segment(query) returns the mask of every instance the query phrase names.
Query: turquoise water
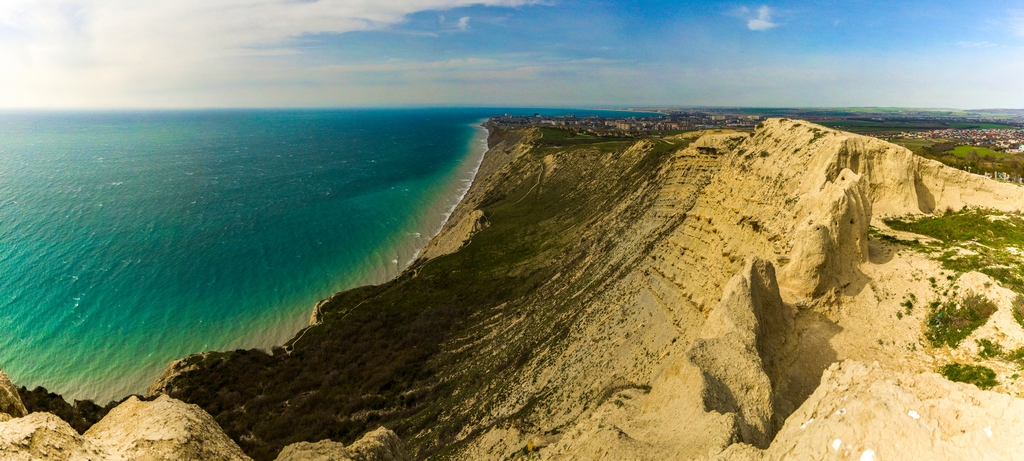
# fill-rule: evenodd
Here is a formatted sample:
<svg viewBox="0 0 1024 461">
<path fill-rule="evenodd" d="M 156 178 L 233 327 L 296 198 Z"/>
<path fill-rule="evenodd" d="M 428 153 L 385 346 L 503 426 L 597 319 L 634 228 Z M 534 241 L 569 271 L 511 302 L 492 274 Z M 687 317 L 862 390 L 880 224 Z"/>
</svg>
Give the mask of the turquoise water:
<svg viewBox="0 0 1024 461">
<path fill-rule="evenodd" d="M 469 184 L 482 153 L 486 134 L 478 125 L 483 118 L 504 113 L 533 113 L 525 109 L 421 109 L 409 110 L 126 112 L 0 112 L 0 366 L 19 385 L 42 386 L 71 398 L 104 401 L 145 390 L 169 361 L 195 352 L 269 346 L 284 342 L 307 323 L 312 305 L 333 292 L 361 284 L 378 283 L 396 275 L 436 231 Z"/>
</svg>

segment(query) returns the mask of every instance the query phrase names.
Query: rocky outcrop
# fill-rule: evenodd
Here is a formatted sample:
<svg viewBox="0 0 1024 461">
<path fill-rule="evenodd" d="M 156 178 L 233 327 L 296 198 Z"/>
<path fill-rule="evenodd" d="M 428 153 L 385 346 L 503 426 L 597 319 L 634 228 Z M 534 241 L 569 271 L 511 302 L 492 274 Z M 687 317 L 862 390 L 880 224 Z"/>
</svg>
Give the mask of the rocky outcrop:
<svg viewBox="0 0 1024 461">
<path fill-rule="evenodd" d="M 783 277 L 791 289 L 805 297 L 819 296 L 832 289 L 840 288 L 859 274 L 858 266 L 868 260 L 868 229 L 871 216 L 871 202 L 866 193 L 862 176 L 844 168 L 834 180 L 823 185 L 821 189 L 810 194 L 801 201 L 799 214 L 807 217 L 793 232 L 793 248 L 789 257 L 790 261 L 783 272 Z"/>
<path fill-rule="evenodd" d="M 700 338 L 694 341 L 685 356 L 700 370 L 705 382 L 702 395 L 706 411 L 715 411 L 722 414 L 736 413 L 740 440 L 759 447 L 767 447 L 783 419 L 776 417 L 773 381 L 769 378 L 774 364 L 772 359 L 779 351 L 792 325 L 793 315 L 781 300 L 773 266 L 763 260 L 753 260 L 728 283 L 719 306 L 709 316 Z"/>
<path fill-rule="evenodd" d="M 145 397 L 149 398 L 164 394 L 168 394 L 173 390 L 171 386 L 174 379 L 180 375 L 189 371 L 196 369 L 196 366 L 190 362 L 194 361 L 193 357 L 204 357 L 206 354 L 196 354 L 192 356 L 175 360 L 171 362 L 154 382 L 147 391 Z"/>
<path fill-rule="evenodd" d="M 474 234 L 478 232 L 486 226 L 486 221 L 484 214 L 481 210 L 474 210 L 461 216 L 447 231 L 433 239 L 426 245 L 420 253 L 420 257 L 427 259 L 434 258 L 457 251 L 465 245 Z"/>
<path fill-rule="evenodd" d="M 70 425 L 53 414 L 40 412 L 0 423 L 0 459 L 9 460 L 65 460 L 74 461 L 97 460 L 126 460 L 124 456 L 112 452 L 106 447 L 78 434 Z"/>
<path fill-rule="evenodd" d="M 980 390 L 972 385 L 951 382 L 934 373 L 917 374 L 883 369 L 878 364 L 868 365 L 852 361 L 835 364 L 824 373 L 820 387 L 788 420 L 768 450 L 762 453 L 763 460 L 816 459 L 908 460 L 1017 459 L 1024 453 L 1024 400 L 993 392 Z M 754 452 L 744 449 L 736 452 L 736 459 L 742 450 L 747 456 Z"/>
<path fill-rule="evenodd" d="M 0 369 L 0 414 L 5 414 L 15 418 L 23 417 L 28 413 L 21 399 L 17 389 L 6 374 Z"/>
<path fill-rule="evenodd" d="M 15 418 L 5 412 L 0 420 L 0 459 L 9 460 L 167 460 L 171 459 L 234 460 L 245 460 L 249 459 L 210 416 L 201 408 L 164 396 L 148 403 L 133 396 L 110 411 L 104 418 L 81 435 L 65 421 L 50 413 L 38 412 Z M 7 403 L 16 407 L 23 404 L 15 391 L 13 399 Z"/>
<path fill-rule="evenodd" d="M 558 374 L 578 377 L 559 381 L 555 396 L 597 381 L 614 390 L 615 377 L 652 386 L 649 394 L 621 390 L 556 434 L 560 440 L 538 449 L 542 459 L 690 459 L 722 451 L 727 458 L 758 459 L 791 413 L 811 394 L 823 370 L 834 360 L 850 357 L 911 365 L 912 370 L 935 369 L 916 341 L 921 313 L 900 325 L 894 313 L 915 284 L 924 283 L 917 295 L 926 300 L 928 275 L 922 262 L 897 259 L 886 265 L 872 265 L 868 227 L 875 216 L 925 213 L 968 205 L 1015 211 L 1024 201 L 1024 189 L 942 166 L 892 144 L 799 121 L 774 119 L 762 123 L 752 134 L 730 133 L 704 135 L 673 156 L 654 209 L 636 225 L 640 229 L 683 215 L 682 224 L 669 230 L 651 248 L 650 265 L 639 269 L 603 298 L 587 305 L 590 316 L 581 321 L 568 351 L 551 361 Z M 479 448 L 464 452 L 477 459 L 496 453 L 483 447 L 494 447 L 503 456 L 550 431 L 502 427 L 479 439 Z M 545 409 L 554 419 L 537 416 L 540 428 L 566 427 L 561 415 L 573 413 L 572 397 L 564 397 L 566 403 Z M 705 183 L 691 172 L 703 161 L 709 161 L 714 175 Z M 757 312 L 779 312 L 766 318 L 779 321 L 769 332 L 758 332 L 764 323 Z M 769 261 L 779 264 L 778 284 L 761 269 Z M 659 342 L 666 323 L 676 326 L 671 343 Z M 775 296 L 751 296 L 757 286 L 774 286 Z M 772 299 L 777 309 L 765 309 L 756 300 Z M 529 375 L 545 377 L 551 373 L 540 366 Z M 796 305 L 808 308 L 797 323 Z M 521 387 L 528 393 L 536 379 L 529 379 Z M 627 241 L 635 235 L 625 232 L 620 241 Z M 760 340 L 778 340 L 767 348 Z M 829 339 L 841 332 L 842 341 Z"/>
<path fill-rule="evenodd" d="M 236 460 L 248 459 L 235 442 L 226 436 L 214 419 L 199 407 L 179 401 L 163 395 L 153 401 L 145 402 L 133 396 L 119 405 L 86 432 L 84 436 L 105 446 L 112 452 L 130 459 L 144 460 L 173 459 Z"/>
<path fill-rule="evenodd" d="M 296 443 L 285 447 L 277 458 L 277 461 L 412 461 L 406 450 L 403 443 L 394 432 L 388 429 L 381 427 L 364 435 L 362 438 L 348 446 L 328 440 L 313 443 L 305 442 Z"/>
<path fill-rule="evenodd" d="M 557 442 L 541 450 L 542 459 L 577 460 L 608 458 L 613 459 L 692 459 L 710 452 L 718 452 L 738 441 L 766 449 L 791 408 L 790 403 L 777 396 L 778 359 L 793 326 L 793 311 L 782 302 L 772 263 L 755 259 L 748 262 L 743 271 L 730 280 L 718 305 L 710 314 L 698 339 L 653 382 L 649 394 L 625 391 L 615 394 L 612 401 L 601 406 L 593 416 L 565 433 Z"/>
</svg>

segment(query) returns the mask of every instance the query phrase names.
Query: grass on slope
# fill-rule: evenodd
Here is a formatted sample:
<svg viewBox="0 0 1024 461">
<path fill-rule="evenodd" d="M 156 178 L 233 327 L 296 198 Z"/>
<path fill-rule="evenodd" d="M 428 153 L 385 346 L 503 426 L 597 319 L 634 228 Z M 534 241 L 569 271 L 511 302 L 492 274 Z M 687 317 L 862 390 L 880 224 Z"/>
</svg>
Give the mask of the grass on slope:
<svg viewBox="0 0 1024 461">
<path fill-rule="evenodd" d="M 952 381 L 973 384 L 983 390 L 990 389 L 999 384 L 996 378 L 996 373 L 988 367 L 956 363 L 952 363 L 944 366 L 940 369 L 941 374 L 948 379 Z"/>
<path fill-rule="evenodd" d="M 957 348 L 961 342 L 975 330 L 984 324 L 997 310 L 996 305 L 983 296 L 976 294 L 970 294 L 958 303 L 951 300 L 944 303 L 934 302 L 926 321 L 926 338 L 936 347 L 947 345 L 952 348 Z"/>
<path fill-rule="evenodd" d="M 960 273 L 978 271 L 987 274 L 1004 286 L 1018 293 L 1012 307 L 1014 318 L 1024 327 L 1024 288 L 1024 219 L 1021 215 L 980 209 L 965 209 L 960 211 L 924 217 L 916 220 L 899 219 L 885 220 L 886 224 L 893 229 L 927 236 L 938 240 L 925 243 L 915 242 L 914 248 L 931 254 L 945 269 Z M 968 294 L 958 302 L 951 299 L 933 302 L 925 326 L 925 337 L 936 347 L 944 345 L 955 348 L 974 331 L 985 323 L 996 310 L 996 306 L 989 300 L 978 294 Z M 1001 346 L 988 340 L 978 342 L 981 359 L 997 358 L 1024 367 L 1024 350 L 1004 351 Z M 949 372 L 961 377 L 961 372 L 977 377 L 978 370 L 954 369 Z"/>
<path fill-rule="evenodd" d="M 961 211 L 925 217 L 915 221 L 898 219 L 884 221 L 892 229 L 934 237 L 940 241 L 925 245 L 924 250 L 937 253 L 937 258 L 945 268 L 960 273 L 976 270 L 986 274 L 1018 293 L 1024 293 L 1024 239 L 1024 219 L 1020 215 L 977 209 L 966 209 Z"/>
<path fill-rule="evenodd" d="M 389 283 L 344 291 L 322 307 L 323 323 L 307 330 L 290 354 L 277 347 L 271 355 L 255 349 L 213 354 L 189 359 L 200 368 L 177 377 L 172 396 L 203 406 L 248 454 L 258 460 L 272 460 L 287 443 L 328 439 L 349 443 L 365 432 L 383 424 L 399 433 L 419 459 L 439 453 L 480 413 L 460 413 L 459 406 L 486 386 L 497 384 L 527 362 L 537 344 L 567 335 L 573 319 L 560 312 L 535 308 L 553 297 L 545 291 L 562 272 L 574 270 L 590 256 L 599 258 L 614 241 L 614 229 L 607 229 L 608 235 L 587 240 L 580 239 L 631 192 L 652 179 L 669 154 L 681 145 L 660 141 L 639 160 L 629 160 L 621 154 L 632 142 L 609 143 L 602 138 L 599 149 L 576 145 L 564 149 L 575 159 L 571 167 L 559 166 L 553 174 L 545 173 L 543 157 L 560 149 L 543 140 L 493 184 L 482 205 L 488 224 L 462 251 L 417 264 Z M 473 344 L 485 341 L 490 320 L 507 316 L 525 319 L 523 339 L 481 355 Z M 468 337 L 462 350 L 447 350 L 444 345 Z"/>
</svg>

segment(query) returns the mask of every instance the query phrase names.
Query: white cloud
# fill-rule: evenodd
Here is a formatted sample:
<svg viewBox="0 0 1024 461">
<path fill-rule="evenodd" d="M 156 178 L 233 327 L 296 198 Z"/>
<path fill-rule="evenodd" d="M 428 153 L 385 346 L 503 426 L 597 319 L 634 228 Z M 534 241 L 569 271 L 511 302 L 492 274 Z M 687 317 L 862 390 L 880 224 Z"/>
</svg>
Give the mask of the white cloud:
<svg viewBox="0 0 1024 461">
<path fill-rule="evenodd" d="M 404 22 L 409 15 L 421 11 L 441 11 L 472 5 L 512 7 L 540 3 L 536 0 L 187 0 L 161 1 L 114 0 L 0 0 L 0 106 L 103 104 L 102 95 L 129 92 L 140 94 L 159 88 L 183 88 L 205 80 L 214 80 L 233 71 L 231 59 L 294 53 L 295 39 L 304 36 L 382 29 Z M 469 26 L 469 17 L 462 17 L 454 26 L 463 31 Z"/>
<path fill-rule="evenodd" d="M 960 47 L 969 48 L 988 48 L 999 47 L 1000 45 L 996 43 L 986 42 L 966 42 L 962 41 L 957 43 Z"/>
<path fill-rule="evenodd" d="M 771 22 L 775 13 L 771 8 L 765 5 L 760 7 L 757 11 L 757 17 L 748 19 L 747 25 L 750 30 L 759 31 L 767 30 L 778 26 L 778 23 Z"/>
</svg>

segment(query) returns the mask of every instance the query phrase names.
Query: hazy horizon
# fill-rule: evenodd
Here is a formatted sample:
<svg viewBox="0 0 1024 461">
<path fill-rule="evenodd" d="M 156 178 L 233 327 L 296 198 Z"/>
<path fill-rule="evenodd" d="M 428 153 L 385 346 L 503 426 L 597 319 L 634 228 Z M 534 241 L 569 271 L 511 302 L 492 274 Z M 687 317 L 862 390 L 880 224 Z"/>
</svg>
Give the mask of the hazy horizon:
<svg viewBox="0 0 1024 461">
<path fill-rule="evenodd" d="M 0 9 L 0 109 L 376 108 L 391 107 L 633 107 L 642 106 L 796 108 L 878 107 L 935 108 L 1024 108 L 1019 79 L 1024 72 L 1024 8 L 1012 1 L 958 2 L 802 2 L 791 0 L 760 2 L 648 2 L 553 0 L 391 0 L 387 1 L 187 0 L 170 3 L 142 3 L 125 0 L 7 0 Z"/>
</svg>

